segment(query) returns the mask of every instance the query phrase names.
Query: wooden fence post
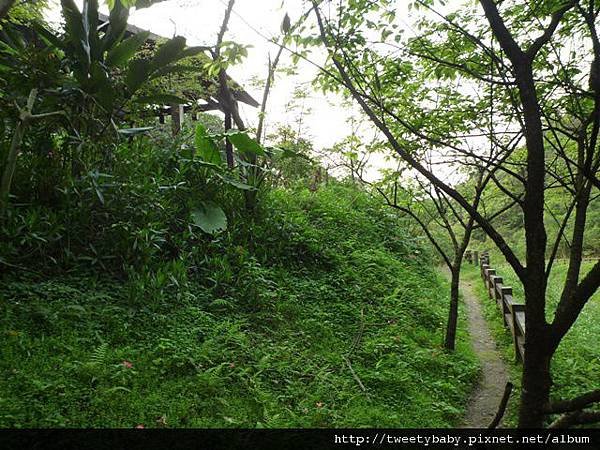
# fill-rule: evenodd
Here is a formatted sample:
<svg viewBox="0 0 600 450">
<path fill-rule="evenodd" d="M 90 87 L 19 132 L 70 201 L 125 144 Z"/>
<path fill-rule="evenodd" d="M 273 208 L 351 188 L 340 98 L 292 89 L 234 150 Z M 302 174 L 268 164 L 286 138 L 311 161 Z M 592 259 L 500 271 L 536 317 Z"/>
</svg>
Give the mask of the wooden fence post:
<svg viewBox="0 0 600 450">
<path fill-rule="evenodd" d="M 489 253 L 490 252 L 484 251 L 483 251 L 481 256 L 482 262 L 484 262 L 489 265 L 490 264 Z"/>
<path fill-rule="evenodd" d="M 510 316 L 510 310 L 508 300 L 512 300 L 512 287 L 508 286 L 500 286 L 500 302 L 504 324 L 507 327 L 511 328 L 511 331 L 514 335 L 514 330 L 512 330 L 512 327 L 514 327 L 514 324 L 511 326 L 507 319 L 507 315 Z"/>
<path fill-rule="evenodd" d="M 486 273 L 489 268 L 489 265 L 485 263 L 482 263 L 480 267 L 481 268 L 480 273 L 481 271 L 481 277 L 484 282 L 485 285 L 486 281 Z"/>
<path fill-rule="evenodd" d="M 497 275 L 492 277 L 493 291 L 492 293 L 495 300 L 499 307 L 501 307 L 501 303 L 502 299 L 500 294 L 503 283 L 503 278 Z"/>
<path fill-rule="evenodd" d="M 525 309 L 525 305 L 521 304 L 512 303 L 510 308 L 511 312 L 511 316 L 513 324 L 513 341 L 515 352 L 515 357 L 516 361 L 523 362 L 524 350 L 525 332 L 524 323 Z"/>
<path fill-rule="evenodd" d="M 493 294 L 493 290 L 492 277 L 496 275 L 496 270 L 491 268 L 487 268 L 489 269 L 486 269 L 486 288 L 488 292 L 488 295 L 490 299 L 494 298 Z"/>
</svg>

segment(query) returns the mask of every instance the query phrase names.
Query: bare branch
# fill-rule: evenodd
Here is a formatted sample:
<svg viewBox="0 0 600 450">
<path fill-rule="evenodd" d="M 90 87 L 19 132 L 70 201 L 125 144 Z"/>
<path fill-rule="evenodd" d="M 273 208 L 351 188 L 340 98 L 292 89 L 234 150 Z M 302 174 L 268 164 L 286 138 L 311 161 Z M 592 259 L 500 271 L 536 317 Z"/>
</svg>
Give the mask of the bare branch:
<svg viewBox="0 0 600 450">
<path fill-rule="evenodd" d="M 552 15 L 550 23 L 544 31 L 542 35 L 535 39 L 531 46 L 526 50 L 526 54 L 529 59 L 534 59 L 540 49 L 549 41 L 552 36 L 565 13 L 570 9 L 574 7 L 577 1 L 571 1 L 555 12 Z"/>
<path fill-rule="evenodd" d="M 220 48 L 222 44 L 224 36 L 227 30 L 231 14 L 235 1 L 236 0 L 229 0 L 220 29 L 219 30 L 215 47 L 215 55 L 217 59 L 220 55 Z"/>
<path fill-rule="evenodd" d="M 507 382 L 505 388 L 501 401 L 499 405 L 498 410 L 494 418 L 488 427 L 488 429 L 495 429 L 499 424 L 504 414 L 513 388 L 513 384 L 511 382 Z"/>
<path fill-rule="evenodd" d="M 578 411 L 570 413 L 561 416 L 548 427 L 552 429 L 561 428 L 567 428 L 571 427 L 575 425 L 579 425 L 590 424 L 600 422 L 600 412 L 596 411 L 593 412 L 589 411 Z"/>
<path fill-rule="evenodd" d="M 569 400 L 564 400 L 553 402 L 546 408 L 546 412 L 550 414 L 571 412 L 578 411 L 588 406 L 593 403 L 600 402 L 600 389 L 598 389 Z"/>
</svg>

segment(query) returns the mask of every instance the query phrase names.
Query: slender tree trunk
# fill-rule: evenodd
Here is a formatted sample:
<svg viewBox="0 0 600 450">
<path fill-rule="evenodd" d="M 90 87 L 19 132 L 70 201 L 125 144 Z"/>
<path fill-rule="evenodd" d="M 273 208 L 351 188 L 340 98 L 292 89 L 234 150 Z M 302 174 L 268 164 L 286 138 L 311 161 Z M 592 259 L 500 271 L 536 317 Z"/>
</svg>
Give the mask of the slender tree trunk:
<svg viewBox="0 0 600 450">
<path fill-rule="evenodd" d="M 225 146 L 227 165 L 229 169 L 234 169 L 234 162 L 233 147 L 231 142 L 227 137 L 225 140 Z M 232 120 L 231 113 L 226 111 L 224 121 L 224 128 L 226 132 L 232 129 Z"/>
<path fill-rule="evenodd" d="M 544 424 L 544 407 L 548 404 L 552 382 L 550 368 L 553 352 L 549 343 L 547 328 L 533 321 L 528 321 L 525 348 L 525 359 L 523 364 L 522 385 L 519 413 L 519 428 L 541 428 Z M 526 302 L 531 301 L 531 297 L 527 298 L 526 292 Z M 531 294 L 539 296 L 538 292 Z"/>
<path fill-rule="evenodd" d="M 451 272 L 451 283 L 450 304 L 445 339 L 444 344 L 444 348 L 453 351 L 455 347 L 458 319 L 459 291 L 462 262 L 466 250 L 470 242 L 474 224 L 474 219 L 470 217 L 464 228 L 464 233 L 461 242 L 455 249 L 455 255 L 452 263 Z M 480 197 L 478 193 L 473 204 L 474 208 L 478 208 Z M 481 183 L 481 179 L 478 181 Z"/>
<path fill-rule="evenodd" d="M 274 74 L 279 62 L 280 57 L 282 53 L 283 44 L 279 49 L 273 62 L 269 57 L 268 66 L 268 73 L 264 89 L 259 115 L 259 119 L 257 127 L 256 136 L 257 142 L 261 143 L 263 135 L 264 125 L 266 111 L 266 107 L 272 84 L 274 80 Z"/>
<path fill-rule="evenodd" d="M 0 184 L 0 210 L 2 217 L 8 205 L 8 199 L 13 178 L 16 166 L 17 158 L 20 151 L 21 143 L 25 132 L 26 122 L 22 121 L 19 121 L 15 128 L 5 165 Z"/>
<path fill-rule="evenodd" d="M 459 292 L 461 262 L 459 260 L 458 264 L 454 264 L 451 270 L 451 279 L 450 302 L 444 345 L 445 349 L 453 351 L 455 348 L 456 337 L 458 318 Z"/>
</svg>

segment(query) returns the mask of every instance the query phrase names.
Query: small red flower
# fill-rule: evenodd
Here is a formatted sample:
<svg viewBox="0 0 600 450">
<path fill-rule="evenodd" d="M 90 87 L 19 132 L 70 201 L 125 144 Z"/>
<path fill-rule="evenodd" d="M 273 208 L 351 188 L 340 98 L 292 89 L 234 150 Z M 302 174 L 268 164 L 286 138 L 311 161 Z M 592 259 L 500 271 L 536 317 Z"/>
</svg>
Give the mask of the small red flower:
<svg viewBox="0 0 600 450">
<path fill-rule="evenodd" d="M 129 369 L 133 367 L 133 364 L 130 362 L 126 360 L 124 360 L 123 362 L 122 360 L 122 364 L 125 368 Z"/>
</svg>

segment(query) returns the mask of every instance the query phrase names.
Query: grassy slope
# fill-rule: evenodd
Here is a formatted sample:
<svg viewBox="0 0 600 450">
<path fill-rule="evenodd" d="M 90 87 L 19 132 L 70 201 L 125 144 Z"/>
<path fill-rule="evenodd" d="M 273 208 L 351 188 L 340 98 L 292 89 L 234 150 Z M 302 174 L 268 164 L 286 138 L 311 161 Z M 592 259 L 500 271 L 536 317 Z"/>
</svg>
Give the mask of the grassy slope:
<svg viewBox="0 0 600 450">
<path fill-rule="evenodd" d="M 446 307 L 445 283 L 385 209 L 373 205 L 366 196 L 338 186 L 317 192 L 275 192 L 269 197 L 267 217 L 255 225 L 253 245 L 226 246 L 211 254 L 189 277 L 170 261 L 151 273 L 132 275 L 127 282 L 81 274 L 38 281 L 6 274 L 0 286 L 0 426 L 132 427 L 136 425 L 184 427 L 315 427 L 328 426 L 432 427 L 456 425 L 478 370 L 461 324 L 457 353 L 449 356 L 439 349 Z M 345 356 L 367 390 L 363 393 L 346 362 Z"/>
<path fill-rule="evenodd" d="M 597 375 L 600 371 L 600 349 L 597 344 L 600 333 L 600 292 L 598 292 L 586 306 L 578 320 L 562 342 L 554 358 L 552 368 L 555 394 L 557 398 L 570 398 L 590 390 L 599 388 Z M 465 279 L 472 281 L 476 291 L 482 300 L 486 317 L 496 338 L 504 352 L 505 357 L 511 362 L 511 375 L 515 388 L 508 412 L 509 423 L 516 425 L 521 371 L 521 366 L 514 363 L 514 351 L 510 333 L 502 324 L 501 313 L 493 301 L 489 300 L 477 268 L 466 266 L 464 273 Z M 566 265 L 564 261 L 556 263 L 549 283 L 547 320 L 551 321 L 560 295 L 560 291 L 566 275 Z M 522 286 L 508 264 L 500 262 L 502 256 L 492 255 L 492 265 L 503 278 L 506 285 L 512 286 L 515 298 L 524 299 Z M 591 268 L 591 263 L 584 262 L 583 273 Z"/>
</svg>

